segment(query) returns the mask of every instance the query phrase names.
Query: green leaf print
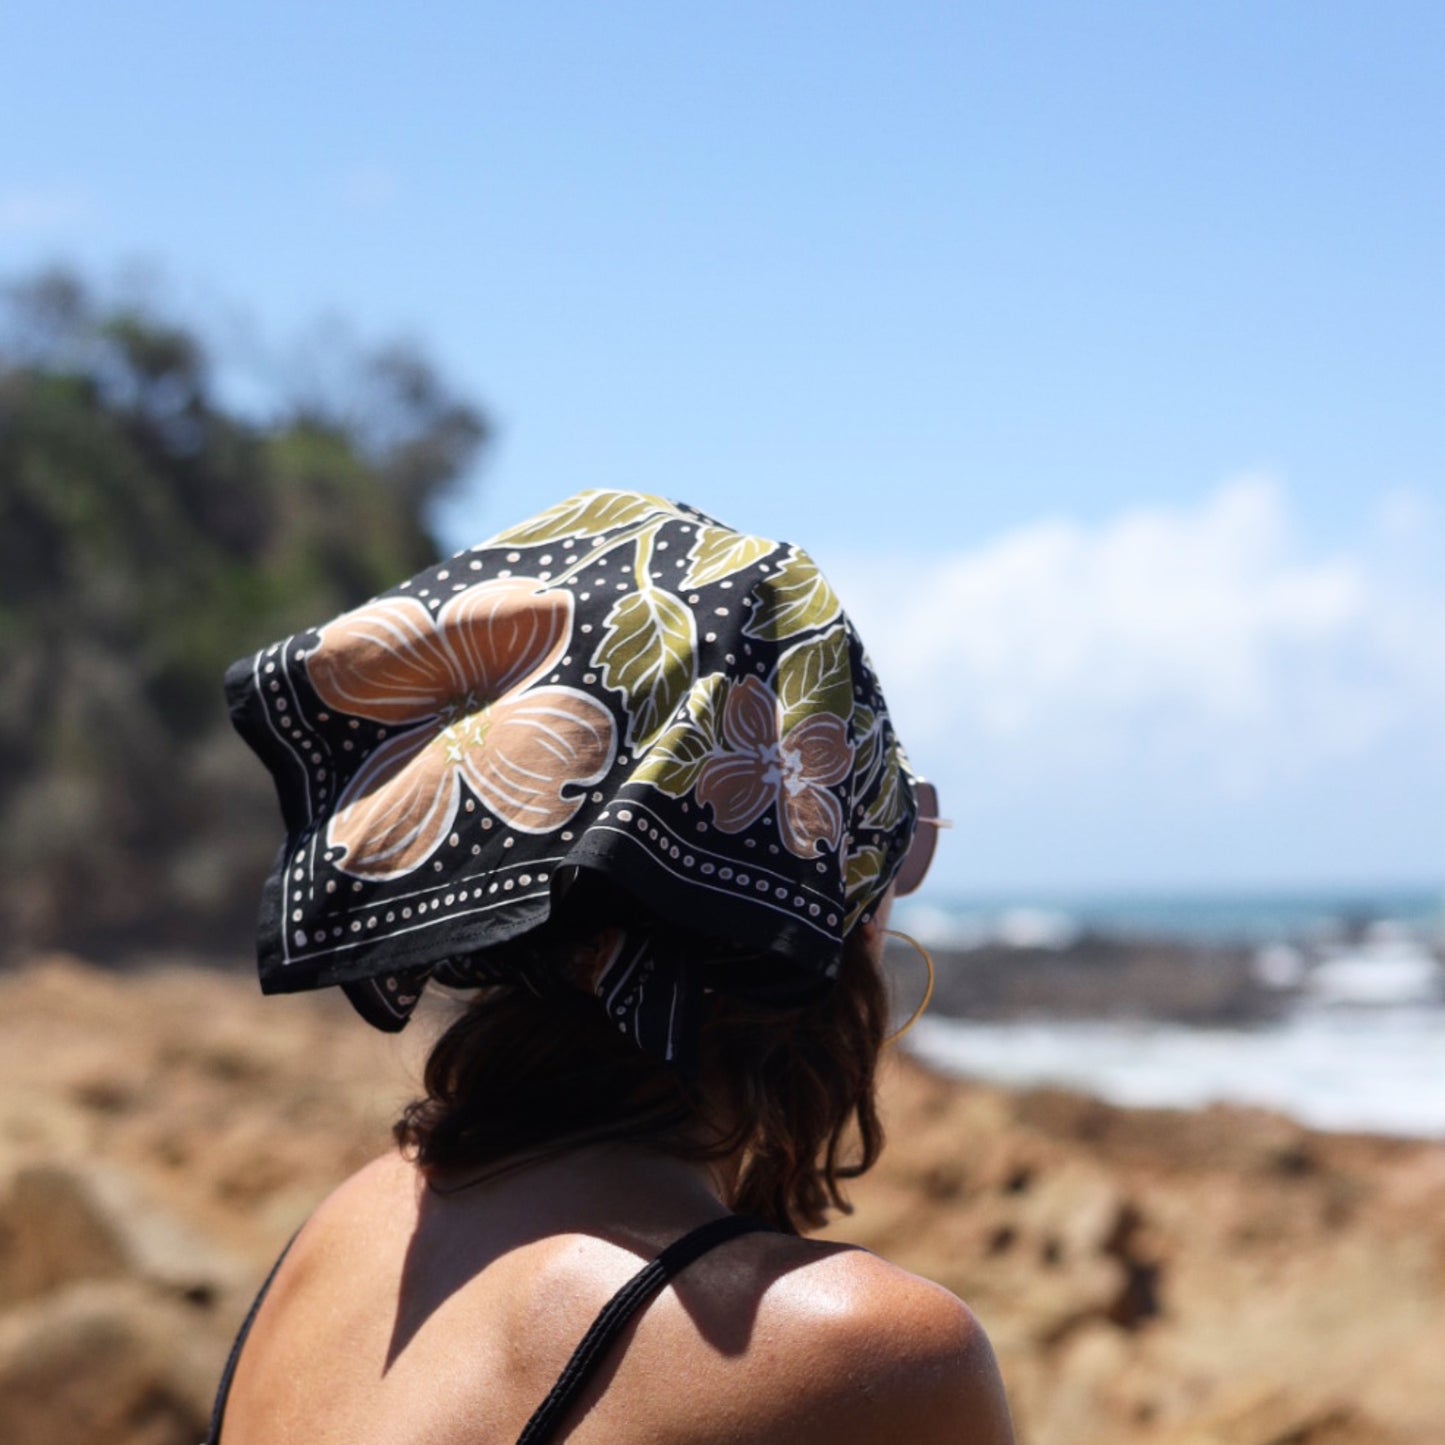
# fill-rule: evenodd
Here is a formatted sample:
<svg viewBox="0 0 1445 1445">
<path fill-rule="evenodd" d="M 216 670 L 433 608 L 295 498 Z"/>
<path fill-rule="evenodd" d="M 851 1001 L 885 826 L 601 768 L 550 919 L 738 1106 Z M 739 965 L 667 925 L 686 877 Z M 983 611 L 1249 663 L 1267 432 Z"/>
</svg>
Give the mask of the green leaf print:
<svg viewBox="0 0 1445 1445">
<path fill-rule="evenodd" d="M 845 867 L 845 897 L 851 900 L 861 889 L 876 881 L 883 869 L 885 856 L 881 848 L 870 845 L 849 854 Z"/>
<path fill-rule="evenodd" d="M 846 860 L 844 881 L 847 910 L 843 931 L 850 930 L 863 910 L 866 901 L 872 896 L 885 864 L 885 851 L 875 846 L 867 846 L 850 854 Z"/>
<path fill-rule="evenodd" d="M 867 792 L 882 761 L 883 730 L 877 712 L 865 703 L 855 702 L 853 714 L 853 726 L 855 742 L 854 793 L 862 794 Z"/>
<path fill-rule="evenodd" d="M 632 780 L 648 783 L 670 797 L 680 798 L 692 790 L 705 763 L 718 749 L 721 739 L 721 718 L 729 682 L 722 673 L 713 673 L 699 680 L 692 689 L 687 702 L 687 717 L 676 722 L 648 749 L 641 764 L 632 775 Z"/>
<path fill-rule="evenodd" d="M 720 746 L 722 738 L 722 720 L 730 684 L 725 674 L 719 672 L 709 674 L 698 681 L 692 689 L 689 699 L 689 710 L 698 727 L 707 735 L 714 747 Z"/>
<path fill-rule="evenodd" d="M 776 544 L 765 539 L 740 535 L 719 527 L 701 526 L 688 556 L 691 565 L 681 583 L 684 588 L 696 588 L 719 581 L 752 565 L 776 550 Z"/>
<path fill-rule="evenodd" d="M 681 515 L 671 503 L 662 498 L 645 494 L 593 490 L 580 493 L 550 508 L 531 520 L 498 534 L 489 545 L 508 544 L 527 546 L 560 541 L 566 538 L 595 536 L 623 527 L 639 523 L 656 514 Z"/>
<path fill-rule="evenodd" d="M 901 783 L 902 775 L 896 753 L 891 749 L 885 761 L 883 779 L 871 806 L 863 820 L 863 827 L 890 832 L 901 820 L 904 810 L 904 802 Z"/>
<path fill-rule="evenodd" d="M 782 641 L 827 624 L 841 614 L 841 607 L 838 598 L 807 553 L 794 546 L 786 560 L 759 589 L 760 593 L 744 631 L 749 636 L 765 640 Z"/>
<path fill-rule="evenodd" d="M 788 731 L 806 718 L 820 713 L 835 715 L 847 723 L 854 704 L 846 631 L 840 627 L 788 649 L 779 660 L 776 691 L 783 711 L 783 732 Z"/>
<path fill-rule="evenodd" d="M 636 567 L 638 590 L 617 600 L 604 621 L 604 636 L 592 658 L 595 665 L 602 669 L 604 685 L 622 694 L 629 719 L 627 741 L 633 749 L 647 747 L 666 726 L 693 685 L 696 660 L 696 636 L 694 615 L 677 597 L 655 585 L 650 578 L 651 532 L 639 539 Z"/>
</svg>

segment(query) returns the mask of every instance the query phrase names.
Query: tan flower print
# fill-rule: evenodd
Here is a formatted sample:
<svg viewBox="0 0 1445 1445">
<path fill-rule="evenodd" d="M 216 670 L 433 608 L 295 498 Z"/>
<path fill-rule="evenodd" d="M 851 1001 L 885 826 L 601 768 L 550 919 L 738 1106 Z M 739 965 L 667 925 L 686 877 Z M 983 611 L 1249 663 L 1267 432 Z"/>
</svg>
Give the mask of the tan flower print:
<svg viewBox="0 0 1445 1445">
<path fill-rule="evenodd" d="M 612 766 L 616 733 L 610 711 L 586 694 L 566 686 L 532 686 L 562 658 L 572 633 L 573 602 L 566 591 L 544 591 L 534 579 L 515 578 L 479 583 L 453 596 L 433 615 L 418 597 L 390 597 L 361 607 L 327 626 L 305 666 L 320 699 L 336 711 L 408 730 L 383 742 L 349 783 L 327 828 L 327 843 L 346 850 L 340 869 L 354 876 L 379 880 L 404 876 L 426 861 L 449 833 L 461 802 L 461 780 L 491 812 L 521 833 L 544 834 L 570 821 L 582 803 L 580 788 L 599 781 Z"/>
<path fill-rule="evenodd" d="M 710 757 L 699 775 L 695 796 L 712 808 L 715 826 L 727 833 L 741 833 L 771 807 L 777 808 L 780 835 L 789 851 L 805 859 L 816 855 L 821 844 L 836 852 L 843 838 L 843 811 L 829 787 L 849 776 L 854 756 L 842 719 L 830 713 L 813 713 L 787 729 L 781 728 L 782 710 L 774 690 L 758 678 L 748 677 L 730 690 L 723 712 L 722 733 L 731 751 Z"/>
</svg>

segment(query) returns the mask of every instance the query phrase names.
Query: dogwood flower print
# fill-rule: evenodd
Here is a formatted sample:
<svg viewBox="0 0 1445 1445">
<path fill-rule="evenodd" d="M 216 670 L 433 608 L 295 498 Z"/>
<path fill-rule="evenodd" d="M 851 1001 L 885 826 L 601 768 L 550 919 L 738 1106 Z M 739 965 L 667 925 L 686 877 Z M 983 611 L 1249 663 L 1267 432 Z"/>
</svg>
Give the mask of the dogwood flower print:
<svg viewBox="0 0 1445 1445">
<path fill-rule="evenodd" d="M 462 800 L 462 780 L 486 808 L 520 833 L 545 834 L 570 821 L 582 803 L 581 789 L 606 775 L 615 753 L 615 727 L 609 710 L 585 694 L 568 686 L 534 686 L 562 658 L 572 634 L 573 602 L 568 592 L 546 591 L 533 579 L 517 578 L 479 583 L 451 597 L 434 615 L 419 598 L 392 596 L 356 609 L 326 627 L 306 663 L 309 679 L 321 699 L 335 711 L 408 730 L 384 741 L 347 785 L 327 830 L 327 844 L 346 850 L 339 867 L 353 876 L 379 880 L 404 876 L 424 863 L 448 837 Z"/>
<path fill-rule="evenodd" d="M 805 858 L 816 856 L 821 844 L 835 851 L 842 845 L 844 811 L 829 787 L 842 781 L 851 771 L 854 753 L 841 718 L 829 713 L 814 713 L 782 730 L 782 708 L 774 691 L 760 679 L 749 676 L 730 690 L 723 712 L 722 735 L 730 750 L 710 757 L 699 774 L 695 796 L 712 808 L 715 826 L 727 833 L 741 833 L 772 807 L 776 808 L 782 841 L 793 854 Z"/>
</svg>

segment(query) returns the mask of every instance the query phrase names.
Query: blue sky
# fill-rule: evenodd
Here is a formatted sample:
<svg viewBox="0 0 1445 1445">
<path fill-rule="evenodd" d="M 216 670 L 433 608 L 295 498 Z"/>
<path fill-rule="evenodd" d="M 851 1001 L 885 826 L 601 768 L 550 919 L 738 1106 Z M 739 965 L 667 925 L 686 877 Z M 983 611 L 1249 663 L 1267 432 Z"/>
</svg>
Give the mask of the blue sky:
<svg viewBox="0 0 1445 1445">
<path fill-rule="evenodd" d="M 629 486 L 685 498 L 739 526 L 808 543 L 858 615 L 922 767 L 939 778 L 961 825 L 940 857 L 940 878 L 956 888 L 1142 886 L 1445 879 L 1445 286 L 1444 9 L 1434 4 L 590 5 L 53 4 L 0 12 L 0 276 L 61 259 L 108 283 L 152 270 L 164 296 L 221 335 L 283 343 L 332 314 L 366 340 L 414 336 L 498 424 L 487 467 L 440 518 L 457 547 L 580 486 Z"/>
</svg>

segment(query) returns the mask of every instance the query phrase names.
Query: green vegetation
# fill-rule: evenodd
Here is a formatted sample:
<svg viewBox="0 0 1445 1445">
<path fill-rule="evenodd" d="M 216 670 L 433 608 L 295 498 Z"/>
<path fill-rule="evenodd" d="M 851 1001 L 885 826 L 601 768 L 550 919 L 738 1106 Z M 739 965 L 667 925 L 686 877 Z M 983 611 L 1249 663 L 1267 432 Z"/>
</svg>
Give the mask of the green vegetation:
<svg viewBox="0 0 1445 1445">
<path fill-rule="evenodd" d="M 194 333 L 144 310 L 103 306 L 68 275 L 49 275 L 10 291 L 0 332 L 0 957 L 57 946 L 112 959 L 156 944 L 222 954 L 247 949 L 261 878 L 280 833 L 268 782 L 229 728 L 219 682 L 227 663 L 248 651 L 364 599 L 435 558 L 425 519 L 431 502 L 463 473 L 486 434 L 478 412 L 453 398 L 424 360 L 403 348 L 347 359 L 347 395 L 280 399 L 268 421 L 242 417 L 218 400 L 205 347 Z"/>
</svg>

